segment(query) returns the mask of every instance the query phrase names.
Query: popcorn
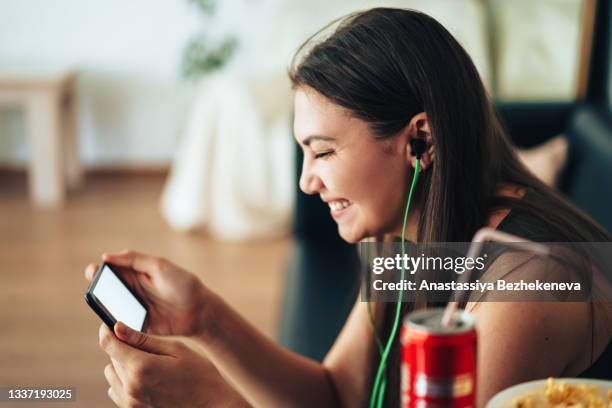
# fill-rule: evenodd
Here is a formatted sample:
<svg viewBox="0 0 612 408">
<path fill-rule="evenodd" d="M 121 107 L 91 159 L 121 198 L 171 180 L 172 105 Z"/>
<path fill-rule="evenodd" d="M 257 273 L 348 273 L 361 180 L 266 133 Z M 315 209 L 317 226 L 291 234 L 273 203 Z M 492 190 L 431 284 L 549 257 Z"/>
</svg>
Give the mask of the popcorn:
<svg viewBox="0 0 612 408">
<path fill-rule="evenodd" d="M 563 381 L 556 381 L 552 378 L 548 378 L 546 388 L 542 390 L 530 392 L 522 396 L 513 399 L 509 406 L 513 408 L 612 408 L 612 389 L 608 390 L 604 398 L 598 386 L 586 384 L 569 384 Z"/>
</svg>

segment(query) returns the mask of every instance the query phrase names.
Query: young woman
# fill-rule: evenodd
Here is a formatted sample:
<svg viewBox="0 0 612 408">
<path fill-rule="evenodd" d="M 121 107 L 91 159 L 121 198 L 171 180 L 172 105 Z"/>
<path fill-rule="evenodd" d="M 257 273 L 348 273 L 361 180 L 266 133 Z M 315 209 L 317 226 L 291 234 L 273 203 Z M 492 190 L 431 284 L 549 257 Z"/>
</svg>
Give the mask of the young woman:
<svg viewBox="0 0 612 408">
<path fill-rule="evenodd" d="M 317 194 L 328 204 L 342 238 L 351 243 L 383 235 L 401 236 L 405 200 L 416 163 L 409 141 L 420 138 L 427 144 L 422 159 L 422 172 L 407 225 L 406 238 L 416 242 L 470 241 L 476 230 L 488 225 L 535 241 L 610 241 L 608 233 L 539 181 L 520 164 L 500 124 L 471 59 L 453 37 L 437 21 L 416 11 L 378 8 L 345 17 L 333 34 L 308 50 L 289 72 L 295 89 L 295 138 L 305 152 L 300 187 L 306 194 Z M 165 260 L 129 251 L 104 255 L 103 260 L 122 267 L 125 279 L 150 306 L 150 323 L 146 334 L 133 331 L 119 323 L 112 334 L 103 324 L 99 342 L 112 361 L 105 369 L 111 399 L 119 406 L 214 406 L 250 404 L 263 407 L 367 406 L 379 355 L 364 302 L 357 301 L 347 323 L 322 364 L 285 350 L 261 334 L 191 274 Z M 610 376 L 610 365 L 604 364 L 612 357 L 610 304 L 546 302 L 469 303 L 468 307 L 476 317 L 479 338 L 478 407 L 497 392 L 519 382 L 551 376 Z M 399 406 L 399 346 L 396 341 L 387 369 L 386 406 Z M 385 340 L 390 332 L 394 303 L 373 305 L 378 334 Z M 88 266 L 85 274 L 90 280 L 96 265 Z M 416 306 L 406 303 L 404 314 Z"/>
</svg>

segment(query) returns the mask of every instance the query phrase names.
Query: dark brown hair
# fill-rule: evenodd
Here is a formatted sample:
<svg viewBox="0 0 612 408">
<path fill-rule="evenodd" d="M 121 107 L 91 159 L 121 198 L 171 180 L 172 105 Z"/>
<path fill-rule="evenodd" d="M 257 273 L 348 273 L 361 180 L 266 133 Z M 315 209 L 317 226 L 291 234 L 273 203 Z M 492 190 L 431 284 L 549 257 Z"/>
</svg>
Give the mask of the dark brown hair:
<svg viewBox="0 0 612 408">
<path fill-rule="evenodd" d="M 417 236 L 419 242 L 469 242 L 476 231 L 487 224 L 491 209 L 503 207 L 534 214 L 546 224 L 550 235 L 567 242 L 609 241 L 610 237 L 601 227 L 530 173 L 517 158 L 513 145 L 500 122 L 471 58 L 447 30 L 433 18 L 417 11 L 391 8 L 375 8 L 343 17 L 332 35 L 313 45 L 312 37 L 303 45 L 294 58 L 289 74 L 294 87 L 309 87 L 351 112 L 354 116 L 367 122 L 376 137 L 382 139 L 392 137 L 405 127 L 413 116 L 420 112 L 427 112 L 436 155 L 432 168 L 422 174 L 418 198 L 421 211 Z M 388 365 L 388 391 L 385 405 L 397 407 L 399 368 L 397 343 Z M 497 188 L 504 184 L 522 187 L 535 193 L 522 199 L 496 197 Z M 392 310 L 395 306 L 392 302 L 386 310 L 383 338 L 387 338 L 390 331 Z M 406 303 L 404 313 L 415 305 Z"/>
</svg>

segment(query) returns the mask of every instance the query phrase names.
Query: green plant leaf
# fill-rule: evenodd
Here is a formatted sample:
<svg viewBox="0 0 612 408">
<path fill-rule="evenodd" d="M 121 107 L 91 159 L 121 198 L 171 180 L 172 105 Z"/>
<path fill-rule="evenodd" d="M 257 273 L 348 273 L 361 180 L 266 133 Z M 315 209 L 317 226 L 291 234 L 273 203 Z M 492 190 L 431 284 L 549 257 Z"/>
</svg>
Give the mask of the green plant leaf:
<svg viewBox="0 0 612 408">
<path fill-rule="evenodd" d="M 201 12 L 205 14 L 210 15 L 214 13 L 215 7 L 215 1 L 213 0 L 190 0 L 192 4 L 199 8 Z"/>
<path fill-rule="evenodd" d="M 183 54 L 183 60 L 182 73 L 185 78 L 191 79 L 195 79 L 215 71 L 223 67 L 235 52 L 239 41 L 234 37 L 229 37 L 225 38 L 219 42 L 214 43 L 205 36 L 201 34 L 191 39 L 185 48 Z"/>
</svg>

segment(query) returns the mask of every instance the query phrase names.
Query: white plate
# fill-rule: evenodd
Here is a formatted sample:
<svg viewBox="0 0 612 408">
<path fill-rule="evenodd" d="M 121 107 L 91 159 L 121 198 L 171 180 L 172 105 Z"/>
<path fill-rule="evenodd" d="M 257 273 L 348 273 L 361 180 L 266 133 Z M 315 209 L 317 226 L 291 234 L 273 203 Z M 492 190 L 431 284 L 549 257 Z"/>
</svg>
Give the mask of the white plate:
<svg viewBox="0 0 612 408">
<path fill-rule="evenodd" d="M 521 396 L 527 393 L 539 390 L 545 390 L 547 383 L 547 379 L 537 380 L 519 384 L 506 389 L 497 394 L 487 403 L 486 408 L 504 408 L 509 406 L 513 398 Z M 579 378 L 554 378 L 555 383 L 561 382 L 565 382 L 569 384 L 581 384 L 594 385 L 598 386 L 602 397 L 603 397 L 606 402 L 606 393 L 608 389 L 612 389 L 612 381 L 601 380 L 597 379 Z"/>
</svg>

